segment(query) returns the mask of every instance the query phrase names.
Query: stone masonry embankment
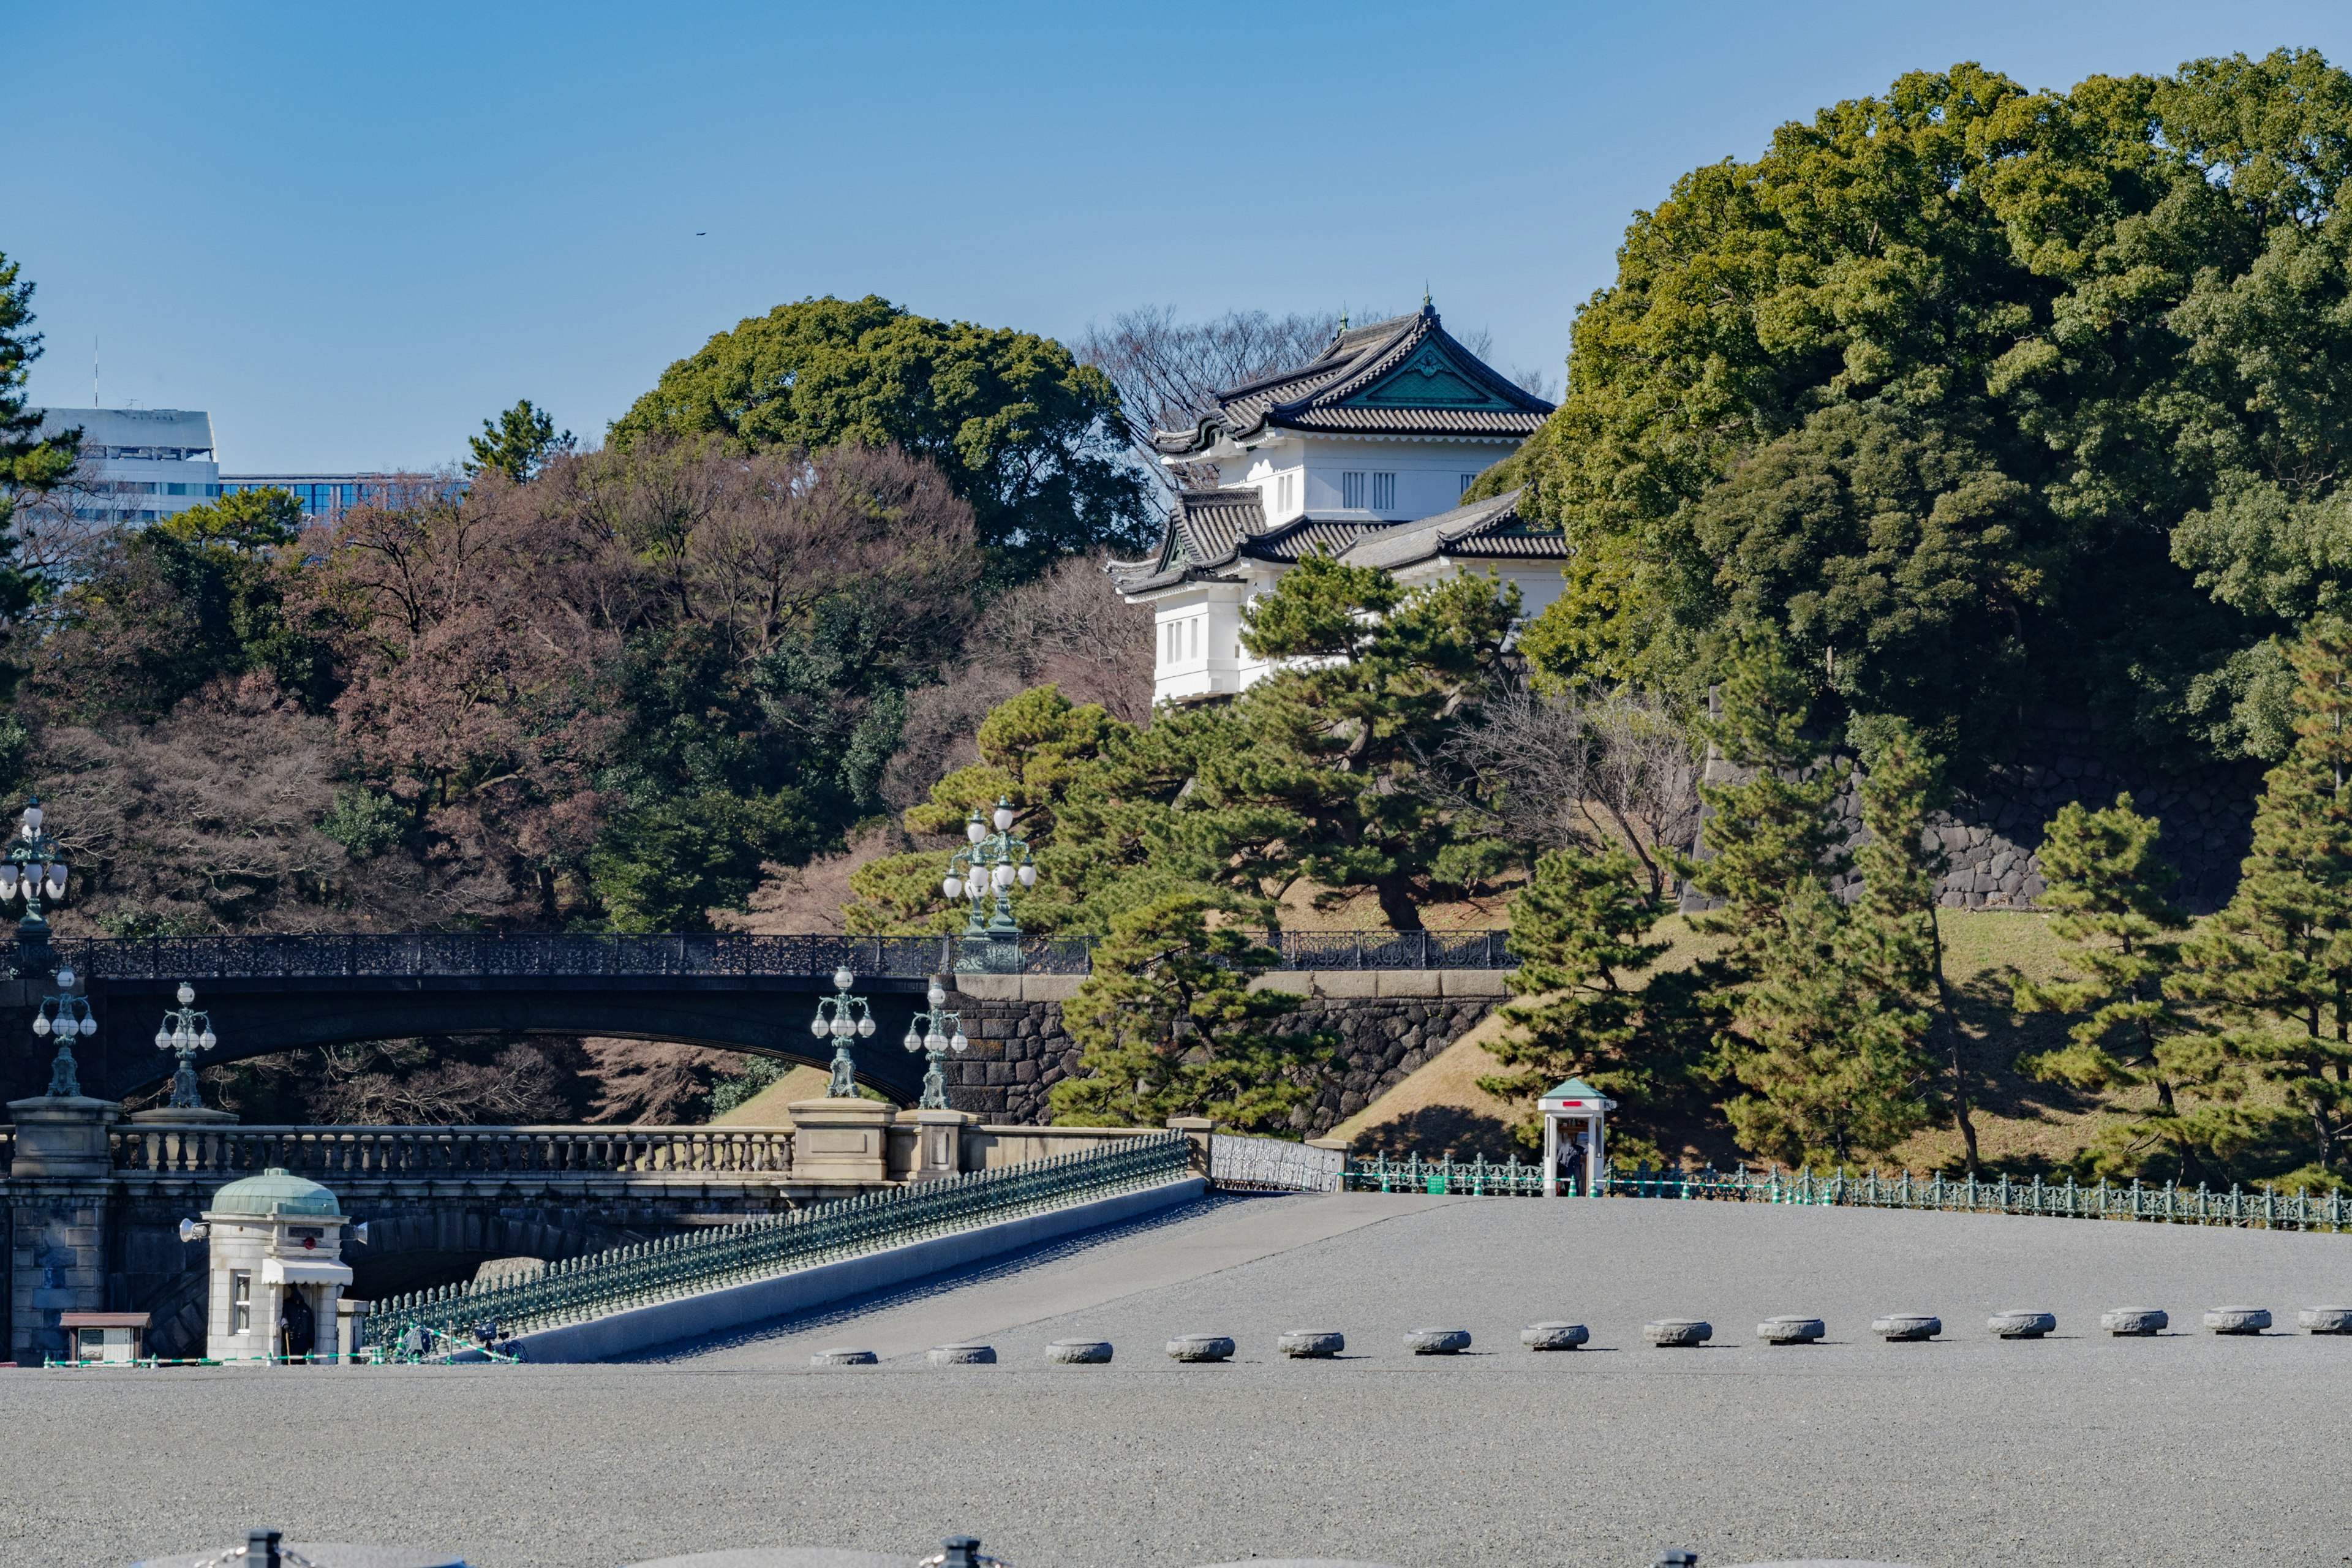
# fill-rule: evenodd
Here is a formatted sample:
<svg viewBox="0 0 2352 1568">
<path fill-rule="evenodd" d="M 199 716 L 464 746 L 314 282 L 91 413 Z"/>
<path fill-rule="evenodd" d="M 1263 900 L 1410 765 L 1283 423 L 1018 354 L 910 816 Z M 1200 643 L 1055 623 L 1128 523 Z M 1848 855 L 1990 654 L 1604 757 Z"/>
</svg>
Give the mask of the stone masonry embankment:
<svg viewBox="0 0 2352 1568">
<path fill-rule="evenodd" d="M 1954 789 L 1950 809 L 1929 819 L 1949 858 L 1949 868 L 1938 883 L 1938 902 L 1950 909 L 2030 909 L 2044 889 L 2038 855 L 2045 826 L 2067 803 L 2078 801 L 2094 809 L 2110 805 L 2120 791 L 2131 794 L 2136 810 L 2161 821 L 2158 854 L 2181 875 L 2173 896 L 2193 913 L 2210 913 L 2228 902 L 2251 841 L 2251 824 L 2264 765 L 2249 760 L 2174 771 L 2120 758 L 2093 725 L 2077 716 L 2052 712 L 2023 726 L 2011 758 Z M 1864 841 L 1858 798 L 1851 784 L 1835 801 L 1849 848 Z M 1712 756 L 1705 772 L 1710 781 L 1735 782 L 1743 772 Z M 1860 878 L 1849 872 L 1834 887 L 1849 898 L 1860 895 Z M 1686 892 L 1685 909 L 1706 908 L 1706 900 Z"/>
<path fill-rule="evenodd" d="M 1259 985 L 1302 994 L 1307 1002 L 1290 1020 L 1335 1031 L 1340 1039 L 1340 1063 L 1322 1077 L 1315 1099 L 1293 1114 L 1290 1127 L 1302 1137 L 1324 1134 L 1435 1057 L 1487 1016 L 1505 997 L 1504 974 L 1491 970 L 1439 972 L 1349 972 L 1268 974 Z M 1077 1047 L 1062 1026 L 1062 1002 L 1080 983 L 1073 976 L 962 976 L 955 1001 L 972 1045 L 969 1055 L 946 1064 L 950 1107 L 1007 1124 L 1042 1124 L 1051 1120 L 1050 1088 L 1079 1072 Z"/>
</svg>

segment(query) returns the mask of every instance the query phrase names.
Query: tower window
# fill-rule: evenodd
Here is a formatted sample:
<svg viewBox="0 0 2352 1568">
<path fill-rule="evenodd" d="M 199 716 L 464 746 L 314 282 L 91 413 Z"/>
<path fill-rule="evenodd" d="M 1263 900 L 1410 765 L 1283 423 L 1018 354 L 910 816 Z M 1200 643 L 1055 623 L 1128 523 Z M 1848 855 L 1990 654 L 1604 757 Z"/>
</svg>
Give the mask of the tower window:
<svg viewBox="0 0 2352 1568">
<path fill-rule="evenodd" d="M 1371 484 L 1371 509 L 1380 511 L 1394 510 L 1396 507 L 1396 475 L 1392 472 L 1377 472 L 1370 475 Z"/>
<path fill-rule="evenodd" d="M 1341 477 L 1342 507 L 1350 510 L 1360 510 L 1365 506 L 1366 475 L 1362 472 L 1342 472 Z"/>
<path fill-rule="evenodd" d="M 1476 478 L 1476 474 L 1461 474 L 1459 478 L 1459 481 L 1457 489 L 1457 498 L 1465 493 L 1475 481 Z"/>
</svg>

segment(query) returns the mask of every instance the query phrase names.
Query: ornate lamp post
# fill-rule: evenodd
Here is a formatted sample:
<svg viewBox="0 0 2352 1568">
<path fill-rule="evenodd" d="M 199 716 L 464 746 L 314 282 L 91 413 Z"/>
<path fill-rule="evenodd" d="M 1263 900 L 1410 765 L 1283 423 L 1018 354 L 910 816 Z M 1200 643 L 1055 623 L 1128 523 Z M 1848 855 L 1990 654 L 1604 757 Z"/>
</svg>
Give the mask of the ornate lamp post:
<svg viewBox="0 0 2352 1568">
<path fill-rule="evenodd" d="M 963 938 L 989 942 L 987 960 L 978 964 L 963 960 L 957 968 L 1017 969 L 1020 930 L 1012 914 L 1008 893 L 1016 881 L 1024 889 L 1034 885 L 1036 873 L 1028 845 L 1010 833 L 1015 816 L 1007 798 L 1001 797 L 989 819 L 974 809 L 965 826 L 970 846 L 954 853 L 941 888 L 947 899 L 967 898 L 970 912 Z M 988 906 L 993 891 L 992 916 Z"/>
<path fill-rule="evenodd" d="M 820 1039 L 830 1035 L 836 1045 L 826 1098 L 857 1098 L 854 1078 L 855 1065 L 848 1044 L 852 1037 L 871 1037 L 877 1029 L 866 999 L 848 994 L 856 975 L 845 964 L 836 970 L 833 978 L 837 994 L 819 1000 L 810 1032 Z"/>
<path fill-rule="evenodd" d="M 191 1007 L 196 994 L 191 985 L 184 981 L 177 990 L 178 1010 L 167 1010 L 153 1039 L 158 1049 L 176 1051 L 180 1061 L 168 1107 L 174 1110 L 202 1109 L 194 1061 L 196 1055 L 212 1049 L 218 1043 L 209 1023 L 208 1014 Z"/>
<path fill-rule="evenodd" d="M 65 894 L 68 869 L 58 841 L 42 828 L 44 814 L 37 798 L 29 798 L 4 856 L 0 856 L 0 905 L 21 896 L 25 911 L 17 924 L 18 963 L 11 972 L 21 978 L 39 973 L 53 962 L 48 948 L 49 928 L 42 913 L 44 898 L 54 902 Z"/>
<path fill-rule="evenodd" d="M 948 1110 L 942 1062 L 950 1051 L 961 1056 L 968 1049 L 969 1040 L 961 1026 L 959 1012 L 942 1009 L 947 996 L 941 980 L 933 978 L 927 995 L 930 1010 L 916 1013 L 902 1044 L 909 1054 L 927 1048 L 929 1059 L 918 1108 L 924 1110 Z"/>
<path fill-rule="evenodd" d="M 95 1034 L 96 1026 L 87 998 L 73 994 L 78 977 L 70 965 L 58 968 L 56 976 L 61 993 L 44 997 L 30 1026 L 37 1037 L 55 1038 L 59 1045 L 47 1093 L 51 1098 L 76 1098 L 81 1095 L 70 1041 Z"/>
</svg>

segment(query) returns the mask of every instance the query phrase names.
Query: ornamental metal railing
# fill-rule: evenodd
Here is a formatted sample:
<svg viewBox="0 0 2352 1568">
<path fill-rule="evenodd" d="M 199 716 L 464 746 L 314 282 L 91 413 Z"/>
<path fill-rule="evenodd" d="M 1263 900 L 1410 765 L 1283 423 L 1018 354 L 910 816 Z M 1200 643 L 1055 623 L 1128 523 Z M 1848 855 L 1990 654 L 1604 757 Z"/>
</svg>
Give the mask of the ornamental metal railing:
<svg viewBox="0 0 2352 1568">
<path fill-rule="evenodd" d="M 552 1264 L 530 1279 L 489 1285 L 460 1285 L 377 1301 L 369 1311 L 364 1345 L 394 1354 L 413 1326 L 433 1335 L 467 1336 L 488 1322 L 513 1335 L 772 1277 L 929 1237 L 1178 1180 L 1190 1167 L 1190 1145 L 1182 1133 L 1138 1136 L 1105 1149 L 920 1184 Z"/>
<path fill-rule="evenodd" d="M 724 933 L 659 935 L 426 933 L 369 935 L 323 933 L 89 940 L 56 943 L 58 953 L 94 978 L 155 981 L 258 979 L 506 978 L 822 979 L 845 964 L 862 978 L 920 979 L 933 974 L 980 972 L 1056 975 L 1088 974 L 1097 936 L 1024 936 L 1015 942 L 947 937 L 763 936 Z M 1288 970 L 1501 970 L 1516 966 L 1506 949 L 1507 931 L 1286 932 L 1269 938 Z"/>
<path fill-rule="evenodd" d="M 1610 1166 L 1597 1184 L 1597 1195 L 2125 1220 L 2261 1228 L 2340 1231 L 2352 1222 L 2352 1204 L 2343 1193 L 2279 1192 L 2266 1184 L 2252 1192 L 2235 1184 L 2226 1192 L 2178 1184 L 2055 1182 L 1932 1175 L 1796 1172 L 1780 1169 L 1687 1170 L 1643 1164 Z M 1545 1184 L 1542 1166 L 1513 1157 L 1501 1162 L 1376 1156 L 1350 1158 L 1346 1175 L 1347 1190 L 1460 1195 L 1539 1196 Z M 1558 1190 L 1575 1196 L 1580 1182 L 1563 1174 Z"/>
<path fill-rule="evenodd" d="M 1342 1189 L 1348 1158 L 1341 1150 L 1318 1148 L 1277 1138 L 1216 1133 L 1210 1136 L 1210 1180 L 1219 1189 L 1269 1191 L 1336 1192 Z"/>
<path fill-rule="evenodd" d="M 222 1126 L 163 1124 L 121 1127 L 109 1134 L 115 1170 L 129 1173 L 235 1175 L 279 1167 L 306 1176 L 402 1178 L 512 1173 L 606 1174 L 735 1174 L 790 1172 L 793 1139 L 789 1132 L 697 1126 Z"/>
</svg>

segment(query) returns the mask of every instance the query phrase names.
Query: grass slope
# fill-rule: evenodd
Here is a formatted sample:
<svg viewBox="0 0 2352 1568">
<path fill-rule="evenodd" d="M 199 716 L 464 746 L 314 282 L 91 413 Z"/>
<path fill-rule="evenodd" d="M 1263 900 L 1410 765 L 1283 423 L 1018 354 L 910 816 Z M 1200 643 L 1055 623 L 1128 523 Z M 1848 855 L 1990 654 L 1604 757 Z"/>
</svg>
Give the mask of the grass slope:
<svg viewBox="0 0 2352 1568">
<path fill-rule="evenodd" d="M 2100 1117 L 2100 1098 L 2027 1079 L 2014 1067 L 2017 1058 L 2050 1048 L 2063 1038 L 2063 1020 L 2014 1016 L 2009 1003 L 2015 977 L 2051 978 L 2063 971 L 2065 945 L 2051 935 L 2044 916 L 2032 913 L 1945 910 L 1942 915 L 1948 973 L 1958 995 L 1967 1040 L 1962 1056 L 1984 1163 L 2021 1172 L 2062 1164 L 2091 1142 Z M 1515 1138 L 1520 1109 L 1480 1089 L 1475 1080 L 1500 1068 L 1486 1047 L 1501 1036 L 1504 1021 L 1496 1014 L 1335 1131 L 1366 1152 L 1504 1155 L 1527 1150 Z M 1948 1123 L 1916 1136 L 1885 1157 L 1886 1168 L 1958 1168 L 1963 1150 L 1958 1132 Z M 1740 1156 L 1720 1122 L 1679 1128 L 1684 1159 L 1727 1165 Z M 1674 942 L 1658 970 L 1686 968 L 1710 945 L 1675 919 L 1661 931 Z"/>
</svg>

